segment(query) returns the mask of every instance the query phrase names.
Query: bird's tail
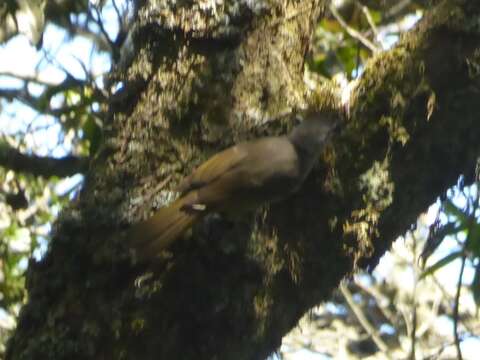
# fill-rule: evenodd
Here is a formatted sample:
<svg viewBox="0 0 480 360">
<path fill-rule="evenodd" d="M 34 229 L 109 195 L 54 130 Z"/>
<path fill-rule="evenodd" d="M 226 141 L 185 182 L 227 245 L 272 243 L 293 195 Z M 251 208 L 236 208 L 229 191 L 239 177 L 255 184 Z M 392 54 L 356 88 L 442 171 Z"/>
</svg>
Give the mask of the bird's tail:
<svg viewBox="0 0 480 360">
<path fill-rule="evenodd" d="M 199 220 L 202 214 L 201 212 L 185 210 L 186 199 L 182 197 L 171 204 L 159 209 L 152 217 L 133 226 L 129 229 L 127 237 L 129 244 L 135 251 L 136 258 L 140 261 L 148 260 L 153 258 L 185 233 L 195 222 Z"/>
</svg>

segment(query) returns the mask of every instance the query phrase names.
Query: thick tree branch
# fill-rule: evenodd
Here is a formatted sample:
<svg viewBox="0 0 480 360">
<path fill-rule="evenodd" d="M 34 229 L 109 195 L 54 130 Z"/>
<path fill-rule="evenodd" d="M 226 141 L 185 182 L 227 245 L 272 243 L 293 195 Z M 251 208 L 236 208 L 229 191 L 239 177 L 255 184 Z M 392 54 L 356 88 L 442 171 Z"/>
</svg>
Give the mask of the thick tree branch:
<svg viewBox="0 0 480 360">
<path fill-rule="evenodd" d="M 60 158 L 45 157 L 33 155 L 26 155 L 17 150 L 12 148 L 5 144 L 0 144 L 0 166 L 18 172 L 25 172 L 36 176 L 49 177 L 53 176 L 64 177 L 70 176 L 79 173 L 83 173 L 86 171 L 88 163 L 88 159 L 74 156 L 67 156 Z"/>
</svg>

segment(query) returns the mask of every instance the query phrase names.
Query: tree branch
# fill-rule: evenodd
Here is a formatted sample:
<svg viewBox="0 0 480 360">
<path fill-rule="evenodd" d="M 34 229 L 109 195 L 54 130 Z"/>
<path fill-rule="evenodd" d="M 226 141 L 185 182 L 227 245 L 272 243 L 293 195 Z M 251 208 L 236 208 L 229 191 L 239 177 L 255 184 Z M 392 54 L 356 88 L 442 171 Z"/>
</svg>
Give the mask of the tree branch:
<svg viewBox="0 0 480 360">
<path fill-rule="evenodd" d="M 0 76 L 13 78 L 24 82 L 30 82 L 46 86 L 55 86 L 59 85 L 59 82 L 54 82 L 46 78 L 42 78 L 39 74 L 26 74 L 17 73 L 14 71 L 0 71 Z"/>
<path fill-rule="evenodd" d="M 466 255 L 463 255 L 461 259 L 461 266 L 458 279 L 457 286 L 457 291 L 456 291 L 454 307 L 452 316 L 453 318 L 454 341 L 457 354 L 457 359 L 462 360 L 463 358 L 461 347 L 461 341 L 458 330 L 459 314 L 460 295 L 461 293 L 462 281 L 466 260 Z"/>
<path fill-rule="evenodd" d="M 388 352 L 390 347 L 385 343 L 376 329 L 368 320 L 362 310 L 355 302 L 351 293 L 348 289 L 346 285 L 342 283 L 340 286 L 340 290 L 346 301 L 351 309 L 355 315 L 357 319 L 366 332 L 370 335 L 375 344 L 384 355 L 389 358 Z"/>
<path fill-rule="evenodd" d="M 10 169 L 17 172 L 24 172 L 29 173 L 35 176 L 49 177 L 53 176 L 64 177 L 70 176 L 78 173 L 82 173 L 86 171 L 89 159 L 75 156 L 67 156 L 60 158 L 45 157 L 41 156 L 24 154 L 19 151 L 4 144 L 0 144 L 0 166 Z"/>
<path fill-rule="evenodd" d="M 367 48 L 374 53 L 380 52 L 380 48 L 377 46 L 358 31 L 348 25 L 346 21 L 342 17 L 332 3 L 329 8 L 330 11 L 333 16 L 349 35 L 355 39 L 356 39 L 363 45 Z"/>
</svg>

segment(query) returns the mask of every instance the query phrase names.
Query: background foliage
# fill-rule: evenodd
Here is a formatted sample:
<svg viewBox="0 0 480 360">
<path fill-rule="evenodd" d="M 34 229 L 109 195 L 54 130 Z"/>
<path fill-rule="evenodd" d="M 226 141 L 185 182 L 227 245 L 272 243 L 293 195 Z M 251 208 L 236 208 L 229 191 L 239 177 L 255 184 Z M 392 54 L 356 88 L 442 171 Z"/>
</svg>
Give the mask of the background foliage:
<svg viewBox="0 0 480 360">
<path fill-rule="evenodd" d="M 81 175 L 88 169 L 88 161 L 94 157 L 106 126 L 105 115 L 111 90 L 108 86 L 108 72 L 126 64 L 129 46 L 127 34 L 136 10 L 135 2 L 120 0 L 99 1 L 73 0 L 8 0 L 0 5 L 0 39 L 2 56 L 0 62 L 0 196 L 0 303 L 2 311 L 0 326 L 0 342 L 4 344 L 15 323 L 19 308 L 27 296 L 24 289 L 24 274 L 31 256 L 41 256 L 48 248 L 48 234 L 58 212 L 73 199 L 81 184 Z M 286 339 L 277 356 L 287 359 L 314 354 L 318 357 L 406 357 L 431 358 L 454 356 L 461 357 L 462 343 L 478 345 L 479 323 L 476 310 L 480 301 L 480 248 L 479 199 L 476 185 L 466 187 L 459 179 L 459 185 L 445 194 L 405 237 L 397 242 L 392 251 L 373 274 L 359 274 L 345 281 L 329 303 L 321 305 L 304 319 Z M 308 76 L 338 79 L 346 83 L 361 75 L 363 65 L 372 55 L 389 47 L 422 16 L 428 1 L 375 1 L 346 0 L 331 2 L 328 15 L 318 24 L 307 61 Z"/>
</svg>

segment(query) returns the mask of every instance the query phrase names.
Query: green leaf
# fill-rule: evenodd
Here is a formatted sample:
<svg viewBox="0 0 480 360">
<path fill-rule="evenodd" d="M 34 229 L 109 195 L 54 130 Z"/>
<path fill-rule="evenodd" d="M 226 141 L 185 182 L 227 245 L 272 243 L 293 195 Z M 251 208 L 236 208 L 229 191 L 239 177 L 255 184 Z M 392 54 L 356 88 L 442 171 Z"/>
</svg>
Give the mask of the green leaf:
<svg viewBox="0 0 480 360">
<path fill-rule="evenodd" d="M 102 136 L 102 132 L 100 127 L 91 115 L 85 122 L 83 126 L 84 138 L 86 140 L 89 142 L 89 147 L 90 155 L 95 154 L 101 142 Z"/>
<path fill-rule="evenodd" d="M 329 20 L 327 17 L 320 22 L 319 26 L 326 30 L 330 32 L 339 32 L 343 31 L 343 30 L 339 23 L 335 20 Z"/>
<path fill-rule="evenodd" d="M 463 255 L 463 251 L 455 251 L 446 256 L 437 262 L 433 265 L 429 267 L 421 274 L 419 278 L 420 280 L 426 277 L 427 276 L 432 274 L 439 269 L 456 259 L 462 256 Z"/>
<path fill-rule="evenodd" d="M 348 75 L 351 75 L 353 71 L 357 66 L 357 45 L 354 43 L 349 41 L 345 43 L 350 46 L 344 46 L 340 47 L 337 51 L 337 56 L 341 61 L 344 67 L 345 71 Z"/>
<path fill-rule="evenodd" d="M 462 226 L 461 226 L 456 222 L 447 222 L 449 223 L 439 226 L 438 228 L 434 227 L 427 239 L 422 250 L 421 257 L 425 263 L 430 256 L 442 243 L 445 237 L 455 234 L 459 233 L 459 232 L 464 230 Z"/>
<path fill-rule="evenodd" d="M 468 236 L 468 241 L 466 245 L 466 248 L 470 251 L 476 256 L 479 257 L 480 255 L 480 224 L 477 223 L 475 219 L 472 219 L 474 222 L 471 226 Z"/>
<path fill-rule="evenodd" d="M 376 25 L 380 24 L 380 23 L 382 19 L 382 13 L 380 11 L 372 10 L 374 9 L 369 9 L 370 14 L 373 21 Z"/>
<path fill-rule="evenodd" d="M 435 236 L 439 238 L 443 238 L 450 235 L 456 234 L 466 229 L 466 227 L 457 224 L 453 222 L 450 222 L 446 224 L 441 226 L 435 234 Z"/>
<path fill-rule="evenodd" d="M 465 213 L 459 208 L 449 199 L 446 199 L 443 205 L 446 215 L 451 216 L 455 218 L 463 224 L 467 222 L 469 218 L 468 214 Z"/>
</svg>

